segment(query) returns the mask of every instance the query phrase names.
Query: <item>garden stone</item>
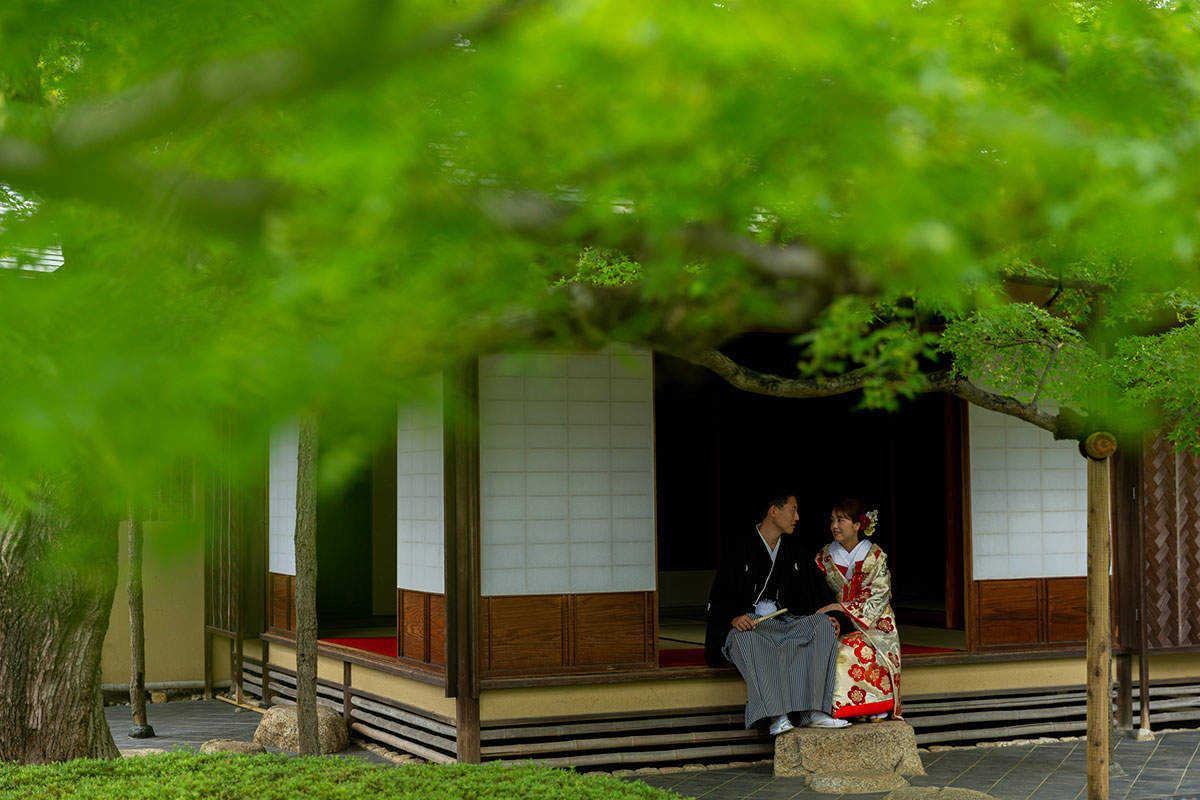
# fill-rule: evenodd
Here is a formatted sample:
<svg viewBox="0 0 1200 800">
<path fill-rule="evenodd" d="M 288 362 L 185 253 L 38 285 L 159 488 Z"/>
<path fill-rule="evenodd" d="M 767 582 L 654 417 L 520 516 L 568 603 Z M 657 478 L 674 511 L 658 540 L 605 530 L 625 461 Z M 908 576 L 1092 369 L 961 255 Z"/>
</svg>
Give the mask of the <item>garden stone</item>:
<svg viewBox="0 0 1200 800">
<path fill-rule="evenodd" d="M 273 747 L 294 752 L 299 752 L 299 737 L 296 706 L 274 706 L 265 712 L 254 735 L 254 741 L 267 747 Z M 317 710 L 319 753 L 324 754 L 339 752 L 349 746 L 348 731 L 344 720 L 337 712 L 325 706 L 318 705 Z"/>
<path fill-rule="evenodd" d="M 251 755 L 265 753 L 266 751 L 263 745 L 256 742 L 248 742 L 224 738 L 210 740 L 202 744 L 199 753 L 204 754 L 209 754 L 221 752 L 228 752 Z"/>
</svg>

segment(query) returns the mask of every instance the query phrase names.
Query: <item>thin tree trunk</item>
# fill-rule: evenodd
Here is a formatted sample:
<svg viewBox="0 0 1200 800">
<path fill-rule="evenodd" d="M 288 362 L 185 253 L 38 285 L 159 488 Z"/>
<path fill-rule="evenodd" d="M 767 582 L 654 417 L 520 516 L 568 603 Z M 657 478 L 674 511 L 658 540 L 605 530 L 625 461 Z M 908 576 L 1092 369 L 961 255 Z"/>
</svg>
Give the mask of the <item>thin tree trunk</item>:
<svg viewBox="0 0 1200 800">
<path fill-rule="evenodd" d="M 1106 433 L 1094 433 L 1086 440 L 1088 525 L 1087 548 L 1087 736 L 1086 787 L 1088 800 L 1106 800 L 1109 796 L 1109 782 L 1112 753 L 1110 745 L 1111 707 L 1110 695 L 1111 677 L 1110 619 L 1111 613 L 1109 590 L 1111 557 L 1110 551 L 1109 498 L 1109 456 L 1115 449 L 1115 438 Z"/>
<path fill-rule="evenodd" d="M 129 732 L 130 738 L 146 738 L 155 736 L 154 730 L 147 721 L 145 673 L 144 611 L 142 569 L 143 528 L 131 504 L 128 514 L 128 572 L 127 591 L 130 625 L 130 663 L 131 667 L 130 690 L 130 699 L 132 715 L 132 725 Z"/>
<path fill-rule="evenodd" d="M 296 577 L 295 589 L 296 629 L 297 718 L 300 755 L 316 755 L 320 753 L 317 719 L 316 673 L 317 653 L 316 582 L 317 575 L 316 538 L 316 483 L 318 422 L 316 416 L 309 414 L 302 417 L 299 429 L 296 524 L 294 537 Z"/>
<path fill-rule="evenodd" d="M 0 494 L 0 762 L 45 763 L 82 757 L 109 758 L 119 756 L 104 716 L 101 689 L 101 653 L 117 581 L 117 531 L 114 519 L 104 519 L 80 502 L 74 502 L 66 484 L 43 480 L 36 490 L 31 509 L 19 505 L 11 498 Z"/>
</svg>

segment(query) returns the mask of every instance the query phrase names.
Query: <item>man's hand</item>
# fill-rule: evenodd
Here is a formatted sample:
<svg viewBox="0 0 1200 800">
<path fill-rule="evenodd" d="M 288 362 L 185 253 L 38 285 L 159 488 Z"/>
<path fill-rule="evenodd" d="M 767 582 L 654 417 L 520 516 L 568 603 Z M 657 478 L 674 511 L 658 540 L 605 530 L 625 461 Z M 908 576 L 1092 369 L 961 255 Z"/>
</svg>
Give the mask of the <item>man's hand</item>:
<svg viewBox="0 0 1200 800">
<path fill-rule="evenodd" d="M 745 632 L 754 628 L 755 622 L 747 615 L 743 614 L 735 618 L 731 623 L 733 628 L 741 632 Z"/>
<path fill-rule="evenodd" d="M 840 625 L 836 618 L 832 616 L 827 616 L 833 626 L 835 631 L 835 635 L 840 636 Z"/>
</svg>

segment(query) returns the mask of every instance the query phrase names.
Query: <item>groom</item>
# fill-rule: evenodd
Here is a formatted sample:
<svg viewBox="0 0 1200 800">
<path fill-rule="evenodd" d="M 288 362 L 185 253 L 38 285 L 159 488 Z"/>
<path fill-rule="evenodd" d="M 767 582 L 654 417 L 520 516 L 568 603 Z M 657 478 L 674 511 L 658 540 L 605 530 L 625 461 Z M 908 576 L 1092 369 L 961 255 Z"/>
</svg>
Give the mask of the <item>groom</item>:
<svg viewBox="0 0 1200 800">
<path fill-rule="evenodd" d="M 771 718 L 771 734 L 777 734 L 794 727 L 787 714 L 796 713 L 798 723 L 824 727 L 840 727 L 849 723 L 829 716 L 833 695 L 839 632 L 854 630 L 845 614 L 834 608 L 835 600 L 810 554 L 791 535 L 798 520 L 796 495 L 779 493 L 765 497 L 765 515 L 753 531 L 745 530 L 727 553 L 713 584 L 708 605 L 705 656 L 709 666 L 735 665 L 746 681 L 748 698 L 745 719 L 747 729 L 764 718 Z M 759 618 L 784 607 L 788 613 L 759 622 Z"/>
</svg>

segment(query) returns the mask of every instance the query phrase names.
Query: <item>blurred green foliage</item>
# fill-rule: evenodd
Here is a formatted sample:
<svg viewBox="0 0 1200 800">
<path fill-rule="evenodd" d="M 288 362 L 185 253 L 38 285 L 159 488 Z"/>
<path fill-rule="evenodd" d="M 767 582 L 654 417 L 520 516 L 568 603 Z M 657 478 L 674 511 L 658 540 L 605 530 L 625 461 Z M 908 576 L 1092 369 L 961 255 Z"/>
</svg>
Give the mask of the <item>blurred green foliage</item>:
<svg viewBox="0 0 1200 800">
<path fill-rule="evenodd" d="M 423 374 L 470 354 L 525 345 L 529 330 L 512 320 L 556 320 L 574 312 L 552 288 L 581 281 L 620 289 L 627 302 L 610 333 L 672 348 L 713 346 L 733 330 L 800 327 L 801 375 L 870 369 L 865 404 L 889 407 L 922 388 L 922 372 L 949 365 L 1001 392 L 1107 413 L 1133 406 L 1147 425 L 1166 419 L 1179 443 L 1197 448 L 1196 247 L 1200 243 L 1196 4 L 953 1 L 886 5 L 868 0 L 685 4 L 639 0 L 426 4 L 365 0 L 332 8 L 312 0 L 171 3 L 17 0 L 0 5 L 0 182 L 37 204 L 32 214 L 5 216 L 0 252 L 61 246 L 67 264 L 52 275 L 0 269 L 0 474 L 9 491 L 34 484 L 36 474 L 81 463 L 116 507 L 160 484 L 184 457 L 246 477 L 258 474 L 269 430 L 306 409 L 320 411 L 324 436 L 364 454 Z M 1009 296 L 998 276 L 1008 271 L 1085 281 L 1104 290 L 1049 289 L 1034 299 Z M 815 268 L 772 273 L 749 252 L 781 253 L 797 242 L 815 255 Z M 681 318 L 680 340 L 655 340 L 659 317 Z"/>
</svg>

